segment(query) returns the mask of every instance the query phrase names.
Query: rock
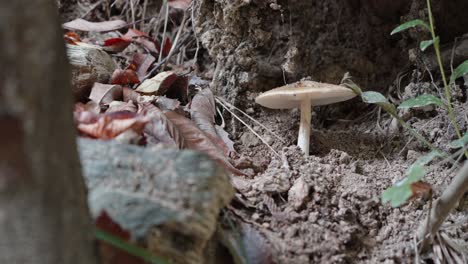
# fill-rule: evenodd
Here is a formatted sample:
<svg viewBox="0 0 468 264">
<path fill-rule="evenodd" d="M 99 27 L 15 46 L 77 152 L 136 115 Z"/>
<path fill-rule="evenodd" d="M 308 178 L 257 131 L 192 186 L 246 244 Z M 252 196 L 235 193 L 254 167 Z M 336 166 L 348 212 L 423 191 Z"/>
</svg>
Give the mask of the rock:
<svg viewBox="0 0 468 264">
<path fill-rule="evenodd" d="M 303 176 L 302 176 L 297 179 L 296 180 L 293 185 L 290 189 L 288 193 L 288 203 L 296 210 L 300 209 L 300 208 L 304 203 L 309 194 L 309 190 L 310 188 L 309 184 L 305 181 Z"/>
<path fill-rule="evenodd" d="M 117 68 L 117 64 L 113 60 L 110 55 L 97 47 L 71 45 L 67 44 L 67 56 L 71 65 L 72 75 L 72 91 L 76 99 L 88 96 L 92 87 L 95 82 L 102 83 L 108 83 L 113 73 Z"/>
<path fill-rule="evenodd" d="M 233 196 L 233 189 L 229 182 L 229 178 L 222 168 L 203 154 L 191 151 L 183 151 L 172 149 L 154 149 L 116 143 L 115 141 L 102 141 L 86 139 L 79 139 L 79 148 L 84 174 L 89 191 L 89 206 L 94 219 L 104 210 L 117 223 L 130 232 L 133 240 L 147 246 L 147 249 L 157 255 L 171 260 L 171 263 L 203 263 L 203 250 L 215 231 L 217 219 L 220 209 L 228 203 Z"/>
<path fill-rule="evenodd" d="M 252 147 L 256 146 L 260 144 L 260 139 L 251 132 L 249 131 L 243 133 L 240 139 L 243 145 L 247 147 Z"/>
</svg>

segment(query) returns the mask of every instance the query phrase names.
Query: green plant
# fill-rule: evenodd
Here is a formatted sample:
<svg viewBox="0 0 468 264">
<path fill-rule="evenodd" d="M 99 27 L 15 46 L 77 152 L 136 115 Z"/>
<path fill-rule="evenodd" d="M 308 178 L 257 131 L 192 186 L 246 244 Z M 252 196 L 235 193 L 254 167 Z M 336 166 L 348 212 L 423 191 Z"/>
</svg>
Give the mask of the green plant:
<svg viewBox="0 0 468 264">
<path fill-rule="evenodd" d="M 394 207 L 398 207 L 406 201 L 413 195 L 412 186 L 423 178 L 427 172 L 425 166 L 435 158 L 444 158 L 455 163 L 451 156 L 435 146 L 417 132 L 398 115 L 396 106 L 389 102 L 382 94 L 372 91 L 362 92 L 362 90 L 345 75 L 342 84 L 350 88 L 362 98 L 363 102 L 378 105 L 398 121 L 400 125 L 406 129 L 416 138 L 433 151 L 422 157 L 412 164 L 406 173 L 406 178 L 400 181 L 383 192 L 382 197 L 382 202 L 389 202 Z M 406 109 L 431 105 L 435 105 L 446 109 L 450 120 L 454 128 L 459 139 L 449 144 L 450 148 L 462 148 L 461 152 L 468 157 L 468 153 L 464 147 L 468 140 L 468 134 L 463 136 L 460 131 L 456 120 L 452 105 L 451 93 L 450 89 L 455 84 L 455 80 L 468 73 L 468 60 L 459 65 L 452 73 L 448 83 L 447 81 L 440 54 L 439 37 L 435 35 L 434 21 L 431 9 L 430 0 L 427 1 L 429 24 L 419 19 L 413 20 L 402 24 L 394 29 L 391 33 L 391 35 L 407 30 L 414 27 L 421 27 L 430 32 L 432 38 L 421 42 L 419 46 L 422 51 L 426 50 L 428 47 L 433 46 L 435 51 L 445 91 L 445 98 L 440 98 L 431 94 L 424 94 L 417 97 L 406 100 L 399 105 L 397 109 Z"/>
</svg>

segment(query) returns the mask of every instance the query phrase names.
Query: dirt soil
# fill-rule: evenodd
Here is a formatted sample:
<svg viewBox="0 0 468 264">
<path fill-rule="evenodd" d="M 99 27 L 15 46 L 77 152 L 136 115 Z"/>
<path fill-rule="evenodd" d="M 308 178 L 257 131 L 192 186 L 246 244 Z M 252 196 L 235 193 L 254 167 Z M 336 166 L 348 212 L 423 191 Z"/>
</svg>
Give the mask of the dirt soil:
<svg viewBox="0 0 468 264">
<path fill-rule="evenodd" d="M 362 117 L 354 120 L 326 120 L 321 116 L 326 116 L 329 109 L 321 109 L 320 114 L 315 116 L 311 139 L 311 156 L 306 158 L 296 145 L 299 117 L 298 111 L 272 111 L 254 105 L 248 110 L 254 118 L 275 132 L 285 143 L 266 132 L 257 125 L 253 129 L 278 151 L 278 157 L 246 128 L 236 134 L 238 152 L 252 161 L 253 170 L 261 170 L 252 178 L 233 178 L 233 184 L 239 191 L 238 201 L 242 206 L 234 206 L 236 214 L 245 221 L 249 222 L 265 236 L 273 248 L 277 263 L 409 263 L 414 258 L 415 246 L 413 239 L 416 229 L 426 217 L 429 204 L 427 199 L 416 199 L 398 208 L 382 203 L 380 197 L 383 191 L 404 177 L 406 169 L 418 158 L 425 154 L 428 150 L 409 136 L 387 125 L 391 121 L 385 114 L 380 118 L 382 130 L 378 128 L 376 111 L 361 113 Z M 442 148 L 455 137 L 445 113 L 431 108 L 407 113 L 408 119 L 436 145 Z M 466 247 L 468 239 L 468 204 L 465 199 L 460 205 L 457 211 L 453 212 L 442 229 Z M 437 166 L 432 166 L 425 180 L 432 185 L 437 196 L 445 189 L 454 175 L 447 163 Z M 403 97 L 418 90 L 429 89 L 429 83 L 409 84 Z M 466 103 L 457 102 L 458 113 L 466 112 Z M 356 98 L 354 104 L 360 104 Z M 462 120 L 463 128 L 466 121 Z"/>
<path fill-rule="evenodd" d="M 240 157 L 233 162 L 252 176 L 246 177 L 233 176 L 232 182 L 238 193 L 229 210 L 236 220 L 247 224 L 267 239 L 273 263 L 409 263 L 414 259 L 415 245 L 413 238 L 416 229 L 426 217 L 429 206 L 428 199 L 416 199 L 398 208 L 382 203 L 379 198 L 384 190 L 405 177 L 405 172 L 416 159 L 427 153 L 427 149 L 398 127 L 394 126 L 390 118 L 376 109 L 365 106 L 358 98 L 350 102 L 315 109 L 311 134 L 311 155 L 306 158 L 296 145 L 299 126 L 299 111 L 269 110 L 255 104 L 254 99 L 259 93 L 259 89 L 250 89 L 250 83 L 242 88 L 241 97 L 235 99 L 241 109 L 277 134 L 282 141 L 250 121 L 253 128 L 277 153 L 270 149 L 247 128 L 238 121 L 226 122 L 226 128 L 231 134 Z M 450 127 L 446 113 L 439 109 L 429 108 L 403 113 L 406 119 L 435 145 L 444 149 L 447 143 L 455 139 L 455 133 Z M 444 224 L 442 230 L 468 250 L 468 199 L 464 199 Z M 430 171 L 424 179 L 432 185 L 437 198 L 455 175 L 449 164 L 430 165 Z M 413 81 L 401 92 L 400 100 L 423 92 L 434 92 L 430 84 Z M 461 92 L 454 94 L 456 113 L 466 113 L 468 106 Z M 465 114 L 458 116 L 461 131 L 466 131 L 467 119 Z M 218 82 L 226 82 L 221 76 L 222 69 L 212 69 L 213 65 L 202 65 L 218 74 Z M 231 115 L 223 111 L 223 117 L 229 121 Z M 239 85 L 239 81 L 225 86 Z M 229 99 L 229 94 L 218 94 Z"/>
</svg>

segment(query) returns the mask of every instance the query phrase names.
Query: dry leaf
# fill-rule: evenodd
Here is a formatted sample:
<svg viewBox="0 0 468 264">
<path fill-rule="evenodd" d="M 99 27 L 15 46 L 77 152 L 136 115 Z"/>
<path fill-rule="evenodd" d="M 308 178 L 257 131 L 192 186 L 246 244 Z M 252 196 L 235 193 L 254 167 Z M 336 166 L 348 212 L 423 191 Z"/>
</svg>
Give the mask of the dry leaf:
<svg viewBox="0 0 468 264">
<path fill-rule="evenodd" d="M 430 184 L 425 182 L 419 181 L 411 184 L 410 186 L 412 194 L 411 198 L 413 199 L 419 197 L 426 197 L 432 192 L 432 188 Z"/>
<path fill-rule="evenodd" d="M 173 8 L 186 10 L 190 7 L 192 0 L 169 0 L 168 2 L 169 6 Z"/>
<path fill-rule="evenodd" d="M 74 32 L 70 31 L 64 34 L 64 39 L 66 42 L 67 43 L 73 45 L 77 45 L 78 42 L 82 42 L 81 41 L 80 37 Z"/>
<path fill-rule="evenodd" d="M 214 99 L 213 94 L 210 89 L 203 89 L 195 95 L 192 100 L 190 110 L 191 118 L 197 126 L 199 128 L 204 132 L 205 132 L 212 142 L 215 143 L 218 148 L 223 151 L 224 155 L 229 156 L 230 154 L 230 149 L 218 135 L 215 126 L 215 116 L 216 112 Z"/>
<path fill-rule="evenodd" d="M 137 102 L 138 102 L 138 99 L 141 95 L 137 92 L 132 89 L 127 87 L 123 87 L 123 101 L 126 102 L 130 101 Z"/>
<path fill-rule="evenodd" d="M 119 69 L 116 69 L 112 75 L 111 80 L 111 84 L 128 85 L 136 84 L 140 82 L 139 78 L 135 71 L 130 69 L 123 70 Z"/>
<path fill-rule="evenodd" d="M 122 93 L 122 87 L 119 85 L 112 85 L 99 83 L 95 83 L 92 88 L 91 91 L 89 98 L 91 100 L 97 104 L 101 106 L 103 105 L 107 105 L 113 101 L 122 99 L 123 94 Z"/>
<path fill-rule="evenodd" d="M 82 19 L 76 19 L 74 20 L 63 24 L 63 28 L 71 30 L 87 31 L 102 32 L 111 31 L 123 28 L 127 26 L 126 22 L 122 20 L 118 20 L 99 22 L 90 22 L 86 20 Z"/>
<path fill-rule="evenodd" d="M 133 57 L 132 63 L 136 65 L 137 67 L 136 72 L 140 79 L 143 79 L 146 75 L 148 71 L 148 69 L 152 66 L 156 59 L 151 55 L 149 54 L 135 53 Z"/>
<path fill-rule="evenodd" d="M 165 113 L 165 114 L 168 119 L 177 127 L 184 140 L 185 147 L 191 149 L 203 152 L 222 165 L 229 171 L 237 175 L 246 175 L 238 170 L 230 164 L 223 152 L 212 142 L 208 136 L 195 125 L 193 121 L 173 111 L 169 111 Z"/>
<path fill-rule="evenodd" d="M 171 86 L 169 90 L 165 93 L 168 98 L 177 99 L 184 104 L 188 103 L 188 76 L 178 76 L 177 78 Z"/>
<path fill-rule="evenodd" d="M 171 99 L 163 96 L 158 96 L 155 102 L 155 103 L 157 107 L 164 111 L 178 111 L 181 105 L 179 101 L 175 99 Z"/>
<path fill-rule="evenodd" d="M 121 52 L 131 44 L 131 41 L 128 40 L 123 38 L 112 38 L 104 41 L 103 49 L 106 51 L 111 52 Z"/>
<path fill-rule="evenodd" d="M 154 77 L 146 80 L 138 86 L 135 90 L 136 91 L 142 93 L 148 94 L 163 95 L 169 88 L 174 82 L 177 78 L 177 75 L 171 71 L 165 71 L 167 72 L 162 72 L 158 74 Z"/>
<path fill-rule="evenodd" d="M 106 111 L 106 113 L 110 113 L 122 111 L 126 111 L 135 113 L 137 112 L 137 108 L 133 102 L 131 100 L 127 102 L 118 101 L 114 101 L 109 104 L 109 108 Z"/>
<path fill-rule="evenodd" d="M 161 110 L 152 104 L 146 103 L 144 104 L 139 104 L 139 113 L 150 118 L 152 120 L 147 123 L 143 132 L 146 138 L 148 145 L 165 144 L 165 145 L 174 146 L 180 149 L 184 147 L 184 139 L 177 128 L 164 114 Z"/>
<path fill-rule="evenodd" d="M 143 131 L 144 127 L 150 120 L 150 118 L 133 113 L 124 111 L 107 114 L 100 115 L 96 123 L 82 124 L 78 124 L 78 130 L 85 135 L 95 138 L 104 139 L 111 139 L 116 137 L 120 134 L 128 130 L 132 130 L 139 134 Z"/>
<path fill-rule="evenodd" d="M 149 36 L 145 33 L 141 31 L 134 29 L 129 29 L 126 34 L 121 37 L 123 38 L 140 44 L 144 47 L 150 52 L 158 54 L 160 49 L 159 44 L 155 41 Z"/>
</svg>

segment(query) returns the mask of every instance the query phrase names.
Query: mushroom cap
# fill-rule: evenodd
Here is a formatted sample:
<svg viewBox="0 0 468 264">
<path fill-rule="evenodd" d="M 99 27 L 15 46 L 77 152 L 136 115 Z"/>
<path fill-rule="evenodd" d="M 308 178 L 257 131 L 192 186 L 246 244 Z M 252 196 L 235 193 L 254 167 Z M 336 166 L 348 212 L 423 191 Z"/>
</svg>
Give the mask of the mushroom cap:
<svg viewBox="0 0 468 264">
<path fill-rule="evenodd" d="M 287 109 L 298 108 L 303 100 L 309 100 L 313 106 L 325 105 L 348 100 L 356 96 L 356 95 L 351 89 L 341 86 L 330 84 L 311 81 L 301 81 L 273 89 L 263 93 L 256 97 L 255 102 L 265 107 L 276 109 Z"/>
</svg>

